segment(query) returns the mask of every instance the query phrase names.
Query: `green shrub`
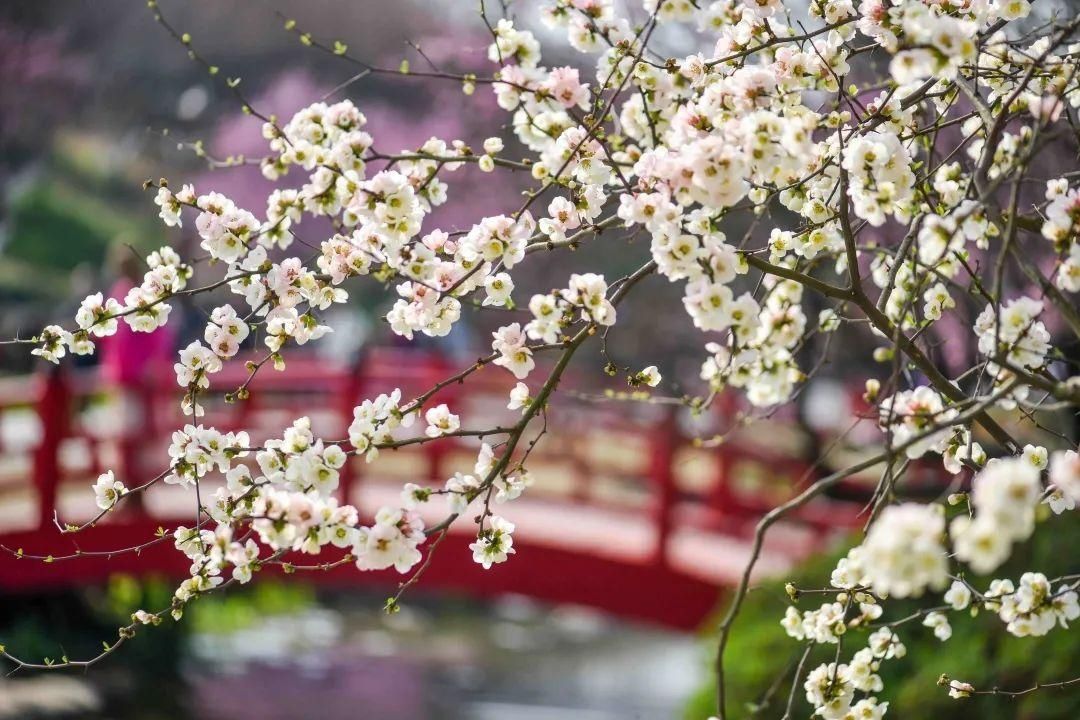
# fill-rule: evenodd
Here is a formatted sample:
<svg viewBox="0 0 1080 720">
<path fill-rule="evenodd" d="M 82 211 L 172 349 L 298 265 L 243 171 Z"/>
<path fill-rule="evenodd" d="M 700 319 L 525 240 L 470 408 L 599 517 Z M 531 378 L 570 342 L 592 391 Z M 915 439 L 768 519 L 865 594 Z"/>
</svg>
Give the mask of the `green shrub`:
<svg viewBox="0 0 1080 720">
<path fill-rule="evenodd" d="M 902 626 L 897 631 L 908 650 L 906 657 L 883 661 L 879 673 L 886 686 L 879 699 L 890 702 L 888 718 L 948 718 L 952 720 L 1062 720 L 1080 717 L 1080 687 L 1041 690 L 1020 698 L 980 696 L 954 701 L 936 682 L 941 673 L 972 684 L 979 689 L 1018 690 L 1080 676 L 1080 634 L 1075 627 L 1056 629 L 1043 638 L 1017 638 L 1007 634 L 998 616 L 984 612 L 973 618 L 963 613 L 949 612 L 954 636 L 944 643 L 917 621 Z M 725 657 L 729 713 L 732 718 L 782 718 L 795 666 L 805 646 L 787 637 L 779 623 L 788 602 L 784 578 L 759 585 L 748 595 L 734 627 Z M 1009 562 L 992 575 L 1014 579 L 1027 570 L 1042 572 L 1051 578 L 1075 571 L 1074 552 L 1080 540 L 1080 527 L 1073 514 L 1049 518 L 1036 534 L 1036 540 L 1018 548 Z M 823 588 L 836 561 L 845 551 L 816 558 L 790 577 L 801 588 Z M 703 720 L 715 712 L 715 690 L 711 682 L 687 703 L 686 720 Z M 924 606 L 927 602 L 895 601 L 887 602 L 884 620 L 896 620 Z M 844 636 L 842 661 L 864 645 L 868 632 L 852 630 Z M 807 669 L 835 659 L 836 645 L 816 648 L 807 661 Z M 801 679 L 797 688 L 792 718 L 808 718 L 813 710 L 805 701 Z M 710 664 L 714 650 L 716 622 L 709 623 L 704 637 Z M 804 595 L 799 602 L 800 609 L 811 609 L 832 596 Z M 990 578 L 969 578 L 976 587 L 985 590 Z M 770 690 L 780 675 L 783 681 Z"/>
</svg>

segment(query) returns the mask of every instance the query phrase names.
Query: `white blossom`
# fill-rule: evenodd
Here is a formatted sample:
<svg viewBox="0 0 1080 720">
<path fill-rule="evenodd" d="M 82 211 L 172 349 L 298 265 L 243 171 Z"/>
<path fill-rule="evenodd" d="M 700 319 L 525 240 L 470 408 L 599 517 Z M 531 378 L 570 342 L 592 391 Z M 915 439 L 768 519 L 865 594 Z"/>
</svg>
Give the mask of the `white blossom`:
<svg viewBox="0 0 1080 720">
<path fill-rule="evenodd" d="M 441 404 L 428 410 L 425 414 L 425 418 L 427 425 L 425 431 L 426 437 L 435 438 L 443 435 L 455 433 L 460 427 L 460 421 L 458 416 L 450 412 L 446 404 Z"/>
<path fill-rule="evenodd" d="M 493 515 L 488 518 L 487 527 L 481 531 L 476 540 L 469 546 L 473 553 L 473 560 L 488 570 L 494 564 L 505 562 L 511 554 L 515 553 L 512 534 L 515 528 L 514 524 L 498 516 Z"/>
<path fill-rule="evenodd" d="M 110 470 L 100 475 L 93 486 L 94 493 L 97 506 L 103 510 L 107 510 L 114 506 L 119 500 L 121 496 L 129 492 L 121 481 L 115 479 L 114 473 Z"/>
<path fill-rule="evenodd" d="M 920 596 L 926 589 L 941 589 L 946 585 L 948 565 L 943 543 L 945 532 L 945 518 L 940 506 L 906 503 L 885 508 L 870 529 L 862 546 L 862 558 L 867 581 L 876 592 L 898 597 Z"/>
</svg>

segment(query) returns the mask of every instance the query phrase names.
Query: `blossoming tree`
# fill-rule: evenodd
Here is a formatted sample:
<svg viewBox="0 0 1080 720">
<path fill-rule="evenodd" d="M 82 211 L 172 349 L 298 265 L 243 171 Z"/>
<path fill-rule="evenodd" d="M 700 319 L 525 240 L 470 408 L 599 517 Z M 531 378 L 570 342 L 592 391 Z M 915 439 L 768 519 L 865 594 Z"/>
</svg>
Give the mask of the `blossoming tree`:
<svg viewBox="0 0 1080 720">
<path fill-rule="evenodd" d="M 811 0 L 808 8 L 773 0 L 649 0 L 620 12 L 613 0 L 556 0 L 543 11 L 544 24 L 562 30 L 582 60 L 574 66 L 546 67 L 537 38 L 511 17 L 479 13 L 491 36 L 491 75 L 376 67 L 286 20 L 304 45 L 349 61 L 365 75 L 398 73 L 493 94 L 508 116 L 517 145 L 492 137 L 478 149 L 445 137 L 393 154 L 377 150 L 379 133 L 352 102 L 315 103 L 285 121 L 259 112 L 149 1 L 157 21 L 262 124 L 269 150 L 260 167 L 278 185 L 261 208 L 242 208 L 221 194 L 163 180 L 150 183 L 165 226 L 195 225 L 205 256 L 185 258 L 167 246 L 149 255 L 144 281 L 122 298 L 86 297 L 70 324 L 48 326 L 26 344 L 47 362 L 87 353 L 122 322 L 144 333 L 168 323 L 172 299 L 228 287 L 236 299 L 213 309 L 203 337 L 180 351 L 174 369 L 190 424 L 176 430 L 161 474 L 130 488 L 106 472 L 93 487 L 102 517 L 157 482 L 187 487 L 198 506 L 198 522 L 172 533 L 192 567 L 167 608 L 137 611 L 99 658 L 42 665 L 2 652 L 18 669 L 91 665 L 146 626 L 181 616 L 193 598 L 251 580 L 253 571 L 296 552 L 367 570 L 393 567 L 416 582 L 451 524 L 476 522 L 473 558 L 486 568 L 511 559 L 514 525 L 494 512 L 529 486 L 528 458 L 539 423 L 581 347 L 618 324 L 620 303 L 653 275 L 679 286 L 685 311 L 700 334 L 701 396 L 664 397 L 654 358 L 642 358 L 627 380 L 660 398 L 701 411 L 731 387 L 764 415 L 794 398 L 830 356 L 806 357 L 810 336 L 866 338 L 879 348 L 867 359 L 866 400 L 876 411 L 882 442 L 873 456 L 821 478 L 759 520 L 751 559 L 719 627 L 716 673 L 720 718 L 735 717 L 725 698 L 725 648 L 769 527 L 846 478 L 871 469 L 879 475 L 861 539 L 818 588 L 789 587 L 792 604 L 779 622 L 806 651 L 787 686 L 787 706 L 801 692 L 825 720 L 884 717 L 889 703 L 876 669 L 905 652 L 903 634 L 920 622 L 943 640 L 975 609 L 1000 615 L 1002 633 L 1044 635 L 1079 617 L 1078 575 L 1049 578 L 1033 568 L 1016 579 L 993 574 L 1049 513 L 1071 513 L 1080 498 L 1080 461 L 1073 439 L 1037 422 L 1036 411 L 1080 408 L 1078 361 L 1061 349 L 1080 339 L 1079 17 L 1032 17 L 1028 0 Z M 316 438 L 306 417 L 255 448 L 245 433 L 223 433 L 200 422 L 209 383 L 257 328 L 265 353 L 230 399 L 243 402 L 256 375 L 283 366 L 287 353 L 330 332 L 321 314 L 367 278 L 392 285 L 397 298 L 385 319 L 402 338 L 448 335 L 464 313 L 515 310 L 492 336 L 491 352 L 416 398 L 386 393 L 357 405 L 347 438 Z M 375 463 L 379 450 L 464 436 L 499 439 L 482 445 L 474 472 L 455 474 L 440 488 L 405 485 L 399 503 L 367 519 L 335 498 L 341 467 L 354 455 Z M 457 233 L 431 226 L 426 216 L 450 198 L 445 176 L 467 164 L 532 179 L 523 202 Z M 507 404 L 521 415 L 510 427 L 464 428 L 453 408 L 428 402 L 442 386 L 464 382 L 485 365 L 497 365 L 518 379 Z M 646 232 L 651 241 L 636 271 L 613 280 L 579 266 L 571 250 L 586 243 L 624 247 L 617 227 Z M 537 253 L 557 258 L 564 280 L 550 293 L 515 298 L 515 276 Z M 946 490 L 936 501 L 908 501 L 902 491 L 911 462 L 934 457 Z M 971 352 L 963 369 L 949 369 L 935 340 L 969 333 Z M 298 227 L 311 216 L 328 219 L 336 232 L 313 243 L 299 240 Z M 1047 445 L 1020 444 L 1002 418 L 1040 428 Z M 955 697 L 1002 692 L 942 676 L 943 691 Z M 889 613 L 892 598 L 925 598 L 925 610 L 901 618 Z M 443 498 L 446 519 L 426 528 L 416 508 Z M 808 668 L 810 649 L 835 645 L 834 661 Z M 665 37 L 696 38 L 679 57 L 667 57 Z M 199 493 L 200 482 L 217 473 L 227 482 L 210 497 Z M 219 278 L 200 287 L 188 284 L 198 263 Z M 825 309 L 807 318 L 806 299 Z"/>
</svg>

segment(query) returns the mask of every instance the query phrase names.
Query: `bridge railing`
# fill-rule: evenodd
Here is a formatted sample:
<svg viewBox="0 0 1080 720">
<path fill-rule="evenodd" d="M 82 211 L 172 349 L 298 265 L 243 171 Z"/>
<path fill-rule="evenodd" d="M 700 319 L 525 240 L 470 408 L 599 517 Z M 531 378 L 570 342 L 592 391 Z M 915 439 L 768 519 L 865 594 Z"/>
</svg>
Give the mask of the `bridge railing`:
<svg viewBox="0 0 1080 720">
<path fill-rule="evenodd" d="M 654 563 L 664 564 L 673 529 L 688 526 L 745 536 L 761 514 L 814 478 L 814 469 L 777 443 L 725 442 L 714 448 L 698 448 L 683 429 L 674 407 L 651 405 L 628 410 L 623 404 L 552 409 L 547 435 L 530 462 L 557 469 L 549 473 L 540 470 L 536 497 L 551 502 L 596 507 L 646 518 L 655 531 Z M 35 529 L 52 527 L 65 485 L 82 480 L 82 493 L 103 468 L 114 468 L 130 488 L 166 469 L 158 467 L 172 430 L 185 422 L 178 409 L 179 388 L 162 382 L 131 390 L 125 419 L 115 423 L 107 417 L 108 393 L 92 374 L 52 369 L 30 378 L 6 379 L 0 385 L 0 493 L 28 489 L 33 496 Z M 408 398 L 451 376 L 457 368 L 434 355 L 379 349 L 354 366 L 336 365 L 314 357 L 291 357 L 284 372 L 260 371 L 248 400 L 228 404 L 207 395 L 207 415 L 203 421 L 223 429 L 250 430 L 253 442 L 277 436 L 295 416 L 310 415 L 317 433 L 333 439 L 343 439 L 359 399 L 401 387 Z M 391 479 L 441 484 L 456 470 L 471 471 L 478 443 L 456 437 L 384 454 L 408 459 Z M 514 414 L 504 408 L 512 380 L 503 372 L 476 373 L 464 390 L 454 383 L 442 389 L 430 402 L 447 402 L 469 428 L 489 425 L 501 412 L 512 421 Z M 857 524 L 858 503 L 825 500 L 803 508 L 796 519 L 821 534 Z M 354 457 L 342 471 L 341 498 L 350 503 L 365 484 L 387 479 L 383 460 L 371 466 Z M 231 364 L 239 370 L 226 370 L 214 377 L 214 390 L 236 389 L 248 376 L 241 363 Z M 11 429 L 32 419 L 36 428 L 19 438 Z M 149 510 L 129 501 L 124 512 L 145 515 Z"/>
</svg>

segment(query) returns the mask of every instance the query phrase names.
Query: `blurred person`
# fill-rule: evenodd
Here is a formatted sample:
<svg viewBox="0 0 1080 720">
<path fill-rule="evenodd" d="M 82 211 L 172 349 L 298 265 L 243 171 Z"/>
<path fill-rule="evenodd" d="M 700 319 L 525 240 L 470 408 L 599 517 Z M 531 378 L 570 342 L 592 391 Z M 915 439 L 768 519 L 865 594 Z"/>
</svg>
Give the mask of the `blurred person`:
<svg viewBox="0 0 1080 720">
<path fill-rule="evenodd" d="M 331 306 L 321 317 L 325 323 L 335 328 L 335 332 L 328 334 L 316 346 L 316 352 L 323 358 L 341 366 L 354 366 L 359 362 L 369 343 L 373 330 L 373 325 L 370 315 L 364 309 L 348 306 Z"/>
<path fill-rule="evenodd" d="M 157 388 L 164 387 L 174 344 L 171 328 L 167 325 L 151 333 L 135 332 L 127 323 L 120 321 L 114 335 L 100 339 L 100 377 L 106 393 L 108 413 L 111 417 L 110 427 L 115 433 L 119 454 L 120 477 L 130 488 L 146 481 L 141 472 L 140 454 L 141 438 L 152 435 L 156 427 L 155 400 Z M 122 303 L 128 292 L 142 281 L 145 269 L 143 260 L 129 243 L 120 237 L 110 247 L 108 262 L 110 272 L 115 278 L 107 295 Z"/>
</svg>

